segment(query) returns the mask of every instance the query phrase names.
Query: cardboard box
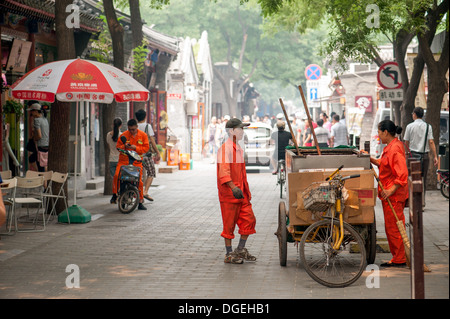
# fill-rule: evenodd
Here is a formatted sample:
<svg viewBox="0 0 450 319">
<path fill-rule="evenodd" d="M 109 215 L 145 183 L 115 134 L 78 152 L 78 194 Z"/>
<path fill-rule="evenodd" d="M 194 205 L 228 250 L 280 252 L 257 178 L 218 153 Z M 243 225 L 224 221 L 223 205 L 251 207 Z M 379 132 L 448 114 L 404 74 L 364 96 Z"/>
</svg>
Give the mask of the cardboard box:
<svg viewBox="0 0 450 319">
<path fill-rule="evenodd" d="M 376 190 L 374 187 L 374 176 L 371 170 L 344 170 L 340 172 L 342 176 L 346 176 L 360 174 L 360 178 L 353 178 L 345 181 L 345 187 L 349 193 L 350 202 L 348 198 L 344 206 L 344 219 L 350 223 L 357 223 L 365 224 L 372 223 L 374 218 L 374 209 L 376 198 Z M 287 183 L 288 195 L 289 217 L 291 225 L 308 225 L 316 221 L 315 216 L 309 211 L 304 209 L 303 204 L 303 199 L 301 195 L 305 189 L 315 182 L 324 182 L 327 177 L 334 171 L 313 169 L 315 170 L 306 171 L 295 173 L 289 173 Z"/>
</svg>

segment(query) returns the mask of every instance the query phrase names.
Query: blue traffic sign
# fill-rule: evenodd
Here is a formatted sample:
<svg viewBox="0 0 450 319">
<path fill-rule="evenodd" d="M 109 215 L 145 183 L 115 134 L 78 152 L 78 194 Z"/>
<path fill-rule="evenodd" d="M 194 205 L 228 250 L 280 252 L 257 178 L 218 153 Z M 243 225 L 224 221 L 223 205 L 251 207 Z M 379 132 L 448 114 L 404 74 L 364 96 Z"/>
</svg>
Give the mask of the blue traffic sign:
<svg viewBox="0 0 450 319">
<path fill-rule="evenodd" d="M 307 66 L 305 70 L 305 76 L 307 80 L 318 80 L 321 78 L 322 72 L 321 67 L 315 64 L 311 64 Z"/>
<path fill-rule="evenodd" d="M 309 91 L 309 99 L 312 100 L 316 100 L 318 97 L 318 89 L 316 88 L 310 88 Z"/>
</svg>

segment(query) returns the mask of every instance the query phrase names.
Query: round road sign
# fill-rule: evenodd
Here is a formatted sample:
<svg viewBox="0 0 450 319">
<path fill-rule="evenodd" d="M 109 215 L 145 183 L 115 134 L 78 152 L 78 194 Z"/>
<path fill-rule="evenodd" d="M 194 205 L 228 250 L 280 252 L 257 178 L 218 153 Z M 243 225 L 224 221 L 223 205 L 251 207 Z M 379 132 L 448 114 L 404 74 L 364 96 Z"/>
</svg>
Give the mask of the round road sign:
<svg viewBox="0 0 450 319">
<path fill-rule="evenodd" d="M 397 89 L 402 87 L 402 82 L 399 67 L 397 62 L 387 62 L 382 65 L 379 69 L 377 73 L 377 80 L 380 86 L 386 89 Z"/>
<path fill-rule="evenodd" d="M 318 80 L 321 78 L 322 72 L 321 67 L 315 64 L 311 64 L 307 66 L 305 70 L 305 76 L 307 80 Z"/>
</svg>

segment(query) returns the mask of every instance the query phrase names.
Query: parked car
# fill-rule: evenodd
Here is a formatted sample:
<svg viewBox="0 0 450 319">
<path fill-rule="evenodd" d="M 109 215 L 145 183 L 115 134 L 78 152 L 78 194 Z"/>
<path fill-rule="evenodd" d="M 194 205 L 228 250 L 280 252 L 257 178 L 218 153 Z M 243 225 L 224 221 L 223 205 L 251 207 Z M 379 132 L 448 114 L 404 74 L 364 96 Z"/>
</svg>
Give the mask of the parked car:
<svg viewBox="0 0 450 319">
<path fill-rule="evenodd" d="M 389 120 L 391 119 L 390 114 L 390 109 L 388 108 L 379 108 L 376 113 L 373 124 L 371 133 L 370 148 L 370 155 L 376 158 L 380 157 L 385 146 L 385 144 L 382 144 L 378 134 L 378 123 L 384 120 Z"/>
<path fill-rule="evenodd" d="M 271 157 L 276 146 L 270 142 L 270 138 L 272 133 L 272 129 L 270 125 L 264 123 L 258 122 L 251 122 L 250 126 L 244 127 L 244 132 L 246 136 L 245 141 L 245 162 L 247 166 L 256 165 L 269 166 Z"/>
<path fill-rule="evenodd" d="M 374 120 L 371 134 L 370 147 L 370 152 L 371 156 L 378 158 L 381 156 L 383 150 L 386 145 L 381 143 L 381 141 L 378 135 L 378 123 L 384 120 L 390 119 L 390 108 L 379 108 L 375 116 Z M 441 111 L 440 120 L 440 136 L 439 143 L 436 142 L 436 148 L 440 144 L 444 144 L 448 143 L 449 139 L 449 111 Z M 426 120 L 426 109 L 425 111 L 423 120 Z"/>
</svg>

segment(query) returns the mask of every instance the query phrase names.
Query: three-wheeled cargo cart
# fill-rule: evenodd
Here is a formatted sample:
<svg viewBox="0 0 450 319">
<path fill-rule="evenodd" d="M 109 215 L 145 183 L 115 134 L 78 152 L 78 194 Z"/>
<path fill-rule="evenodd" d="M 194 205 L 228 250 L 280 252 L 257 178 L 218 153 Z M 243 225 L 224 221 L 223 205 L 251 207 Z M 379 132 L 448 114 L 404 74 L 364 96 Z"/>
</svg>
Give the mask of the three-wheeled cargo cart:
<svg viewBox="0 0 450 319">
<path fill-rule="evenodd" d="M 356 281 L 364 270 L 366 265 L 374 262 L 376 253 L 376 230 L 374 209 L 376 197 L 376 191 L 373 173 L 371 169 L 369 155 L 361 154 L 353 148 L 323 148 L 320 155 L 315 148 L 301 148 L 298 155 L 295 149 L 286 149 L 287 193 L 287 201 L 280 201 L 279 206 L 277 235 L 279 243 L 279 257 L 281 266 L 287 266 L 287 243 L 295 243 L 299 245 L 300 260 L 310 276 L 321 284 L 331 287 L 345 287 Z"/>
</svg>

